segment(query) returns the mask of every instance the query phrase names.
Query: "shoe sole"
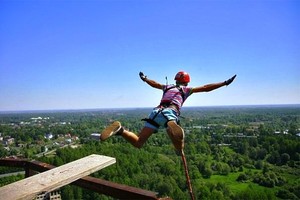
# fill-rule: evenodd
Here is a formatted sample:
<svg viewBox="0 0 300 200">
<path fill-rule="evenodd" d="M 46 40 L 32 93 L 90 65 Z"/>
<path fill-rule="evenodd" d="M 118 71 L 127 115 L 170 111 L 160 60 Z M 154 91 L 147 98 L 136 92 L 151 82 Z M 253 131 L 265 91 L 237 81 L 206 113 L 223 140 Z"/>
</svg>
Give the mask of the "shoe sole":
<svg viewBox="0 0 300 200">
<path fill-rule="evenodd" d="M 184 147 L 184 132 L 182 128 L 176 123 L 173 121 L 169 121 L 167 125 L 168 125 L 169 131 L 167 131 L 170 138 L 171 139 L 174 146 L 178 151 L 181 151 Z"/>
<path fill-rule="evenodd" d="M 115 135 L 121 128 L 121 123 L 118 121 L 116 121 L 114 122 L 103 130 L 101 133 L 100 138 L 101 141 L 103 141 L 107 139 L 113 135 Z"/>
<path fill-rule="evenodd" d="M 170 129 L 174 139 L 179 140 L 177 141 L 182 141 L 184 138 L 184 132 L 182 128 L 176 123 L 173 121 L 169 121 L 168 124 L 167 124 Z"/>
</svg>

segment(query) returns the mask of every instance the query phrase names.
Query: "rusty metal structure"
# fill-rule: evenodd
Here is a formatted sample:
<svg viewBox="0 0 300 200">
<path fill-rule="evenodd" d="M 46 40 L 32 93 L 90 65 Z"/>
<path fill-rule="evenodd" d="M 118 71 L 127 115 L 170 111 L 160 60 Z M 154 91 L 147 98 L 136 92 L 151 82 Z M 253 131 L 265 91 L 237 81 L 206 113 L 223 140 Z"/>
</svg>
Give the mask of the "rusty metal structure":
<svg viewBox="0 0 300 200">
<path fill-rule="evenodd" d="M 132 199 L 155 200 L 173 200 L 167 197 L 165 198 L 161 198 L 157 197 L 157 193 L 150 191 L 121 184 L 116 183 L 101 179 L 89 176 L 85 177 L 77 180 L 70 184 L 86 189 L 108 196 L 112 197 L 116 199 Z M 0 158 L 0 166 L 14 167 L 23 168 L 25 171 L 25 177 L 31 176 L 39 172 L 43 172 L 55 168 L 55 166 L 45 163 L 38 161 L 30 161 L 26 159 L 4 158 Z"/>
</svg>

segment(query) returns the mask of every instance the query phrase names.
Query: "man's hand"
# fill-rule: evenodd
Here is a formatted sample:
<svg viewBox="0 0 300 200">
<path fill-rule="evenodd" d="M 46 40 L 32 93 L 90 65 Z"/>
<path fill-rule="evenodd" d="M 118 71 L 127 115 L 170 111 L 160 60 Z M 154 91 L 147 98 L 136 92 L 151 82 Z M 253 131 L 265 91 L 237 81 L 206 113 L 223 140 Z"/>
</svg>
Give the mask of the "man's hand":
<svg viewBox="0 0 300 200">
<path fill-rule="evenodd" d="M 148 77 L 144 75 L 143 72 L 140 72 L 139 75 L 141 79 L 141 80 L 145 81 L 147 78 Z"/>
<path fill-rule="evenodd" d="M 231 84 L 234 80 L 236 77 L 236 75 L 235 75 L 229 79 L 225 81 L 224 82 L 225 85 L 227 86 Z"/>
</svg>

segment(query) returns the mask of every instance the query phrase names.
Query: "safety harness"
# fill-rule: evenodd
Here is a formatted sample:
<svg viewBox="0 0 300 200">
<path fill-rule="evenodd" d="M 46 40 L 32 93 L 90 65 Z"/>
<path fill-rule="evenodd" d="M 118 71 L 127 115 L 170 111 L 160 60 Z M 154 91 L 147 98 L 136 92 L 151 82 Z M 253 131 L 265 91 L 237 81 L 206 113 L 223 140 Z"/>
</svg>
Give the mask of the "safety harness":
<svg viewBox="0 0 300 200">
<path fill-rule="evenodd" d="M 169 90 L 175 88 L 177 88 L 181 94 L 183 101 L 184 101 L 185 94 L 184 93 L 182 87 L 181 87 L 178 85 L 174 85 L 168 88 L 164 91 L 163 95 Z"/>
<path fill-rule="evenodd" d="M 180 115 L 179 110 L 176 105 L 171 103 L 172 102 L 163 102 L 156 108 L 159 108 L 159 111 L 151 118 L 145 118 L 141 120 L 149 123 L 157 128 L 161 127 L 160 126 L 156 121 L 155 123 L 155 118 L 161 113 L 163 116 L 167 121 L 165 124 L 165 127 L 167 127 L 167 122 L 170 121 L 164 114 L 162 111 L 167 108 L 173 105 L 175 106 L 178 112 L 178 116 Z M 183 90 L 180 86 L 176 85 L 174 85 L 164 90 L 163 97 L 169 89 L 177 88 L 181 94 L 183 101 L 185 96 Z M 177 122 L 179 125 L 179 120 Z"/>
<path fill-rule="evenodd" d="M 141 120 L 144 121 L 145 121 L 149 123 L 157 128 L 161 127 L 160 126 L 156 121 L 155 123 L 155 119 L 158 115 L 159 114 L 161 113 L 167 121 L 168 122 L 169 120 L 163 113 L 162 111 L 164 111 L 162 110 L 166 108 L 159 108 L 159 111 L 151 118 L 145 118 Z"/>
</svg>

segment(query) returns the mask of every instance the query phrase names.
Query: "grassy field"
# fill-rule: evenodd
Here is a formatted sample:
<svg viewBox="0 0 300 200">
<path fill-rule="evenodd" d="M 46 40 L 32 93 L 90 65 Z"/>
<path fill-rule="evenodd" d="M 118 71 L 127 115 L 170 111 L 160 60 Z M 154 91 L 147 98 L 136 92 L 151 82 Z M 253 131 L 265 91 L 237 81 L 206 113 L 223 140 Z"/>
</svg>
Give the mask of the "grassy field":
<svg viewBox="0 0 300 200">
<path fill-rule="evenodd" d="M 214 184 L 221 183 L 226 185 L 233 194 L 238 194 L 245 191 L 249 189 L 257 191 L 272 193 L 273 193 L 275 197 L 275 194 L 278 189 L 277 187 L 273 188 L 269 188 L 261 186 L 252 182 L 250 180 L 246 182 L 240 182 L 236 181 L 238 177 L 242 172 L 238 172 L 234 173 L 231 173 L 225 176 L 223 175 L 213 175 L 208 179 L 198 179 L 197 181 L 207 184 Z M 262 170 L 253 170 L 254 174 L 255 172 L 259 172 Z"/>
</svg>

